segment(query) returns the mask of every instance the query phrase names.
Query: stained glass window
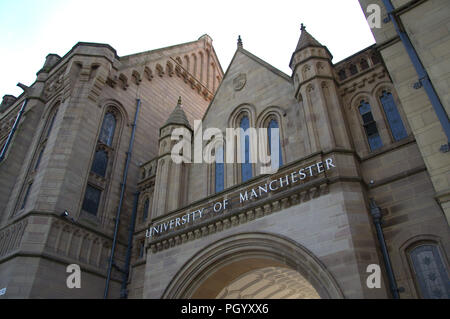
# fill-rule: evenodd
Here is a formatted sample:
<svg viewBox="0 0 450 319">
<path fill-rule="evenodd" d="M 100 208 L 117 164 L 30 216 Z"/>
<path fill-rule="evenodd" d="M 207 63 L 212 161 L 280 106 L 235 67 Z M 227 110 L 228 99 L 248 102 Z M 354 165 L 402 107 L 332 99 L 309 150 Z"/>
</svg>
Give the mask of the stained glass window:
<svg viewBox="0 0 450 319">
<path fill-rule="evenodd" d="M 371 151 L 373 151 L 383 146 L 376 124 L 372 114 L 370 104 L 362 100 L 359 107 L 359 111 L 363 121 L 363 124 L 366 134 Z"/>
<path fill-rule="evenodd" d="M 224 190 L 224 157 L 223 146 L 221 146 L 217 148 L 215 157 L 216 161 L 215 166 L 215 192 L 219 192 L 223 190 Z"/>
<path fill-rule="evenodd" d="M 100 149 L 96 151 L 93 162 L 91 170 L 93 172 L 100 176 L 105 177 L 108 161 L 108 155 L 106 151 L 102 149 Z"/>
<path fill-rule="evenodd" d="M 422 245 L 410 251 L 410 255 L 412 262 L 415 275 L 420 289 L 421 297 L 427 299 L 450 299 L 450 279 L 446 268 L 436 245 Z"/>
<path fill-rule="evenodd" d="M 407 137 L 407 133 L 399 113 L 393 97 L 391 93 L 383 91 L 382 96 L 380 98 L 381 102 L 393 136 L 395 141 L 398 141 L 402 139 Z"/>
<path fill-rule="evenodd" d="M 111 146 L 113 141 L 114 133 L 116 125 L 116 120 L 115 116 L 111 113 L 110 112 L 105 115 L 102 126 L 99 138 L 99 141 L 109 146 Z"/>
<path fill-rule="evenodd" d="M 279 127 L 278 122 L 274 119 L 272 119 L 269 123 L 268 127 L 268 131 L 269 149 L 271 156 L 271 167 L 275 169 L 277 169 L 281 166 L 283 165 L 281 146 L 280 137 Z M 274 149 L 272 149 L 272 143 L 274 143 Z M 275 146 L 278 145 L 278 147 Z"/>
<path fill-rule="evenodd" d="M 89 185 L 87 185 L 85 196 L 82 207 L 82 209 L 94 215 L 97 215 L 99 204 L 100 203 L 101 191 L 98 189 Z"/>
<path fill-rule="evenodd" d="M 250 124 L 249 119 L 246 115 L 241 119 L 240 126 L 244 131 L 244 133 L 241 137 L 241 154 L 243 154 L 243 162 L 241 165 L 242 182 L 244 182 L 252 178 L 252 165 L 250 162 L 250 139 L 249 132 Z"/>
</svg>

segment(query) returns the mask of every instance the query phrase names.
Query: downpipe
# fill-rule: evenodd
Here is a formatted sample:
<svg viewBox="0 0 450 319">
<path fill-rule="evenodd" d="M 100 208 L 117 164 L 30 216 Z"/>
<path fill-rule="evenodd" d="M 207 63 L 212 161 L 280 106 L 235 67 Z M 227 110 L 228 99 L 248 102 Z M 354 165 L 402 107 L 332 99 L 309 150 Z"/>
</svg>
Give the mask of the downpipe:
<svg viewBox="0 0 450 319">
<path fill-rule="evenodd" d="M 370 199 L 370 210 L 376 230 L 378 239 L 383 257 L 385 267 L 388 277 L 389 282 L 390 290 L 394 299 L 400 299 L 398 286 L 395 279 L 394 274 L 386 244 L 381 225 L 382 221 L 381 222 L 382 217 L 380 208 L 375 203 L 374 199 Z"/>
<path fill-rule="evenodd" d="M 429 99 L 445 133 L 447 138 L 447 144 L 441 146 L 440 151 L 445 153 L 450 151 L 450 124 L 448 115 L 443 106 L 435 89 L 432 84 L 428 74 L 419 57 L 413 45 L 406 32 L 401 27 L 401 21 L 395 14 L 395 10 L 390 0 L 382 0 L 388 14 L 390 22 L 391 20 L 407 52 L 419 78 L 419 80 L 413 87 L 417 89 L 424 87 Z"/>
<path fill-rule="evenodd" d="M 125 300 L 128 296 L 128 292 L 126 288 L 129 276 L 130 263 L 132 250 L 133 245 L 132 244 L 133 236 L 135 228 L 135 224 L 140 193 L 138 190 L 134 195 L 134 201 L 133 208 L 130 225 L 129 224 L 128 244 L 124 268 L 122 285 L 121 287 L 120 298 Z"/>
<path fill-rule="evenodd" d="M 112 268 L 114 264 L 114 256 L 115 250 L 117 243 L 118 230 L 120 222 L 121 208 L 122 210 L 124 196 L 125 192 L 127 178 L 129 166 L 131 158 L 134 141 L 136 128 L 136 125 L 141 103 L 140 99 L 136 99 L 137 104 L 134 119 L 132 126 L 132 132 L 127 153 L 125 168 L 121 185 L 121 190 L 119 203 L 115 220 L 115 226 L 111 251 L 107 272 L 107 276 L 104 293 L 104 299 L 107 299 L 109 290 L 109 285 L 111 277 Z"/>
<path fill-rule="evenodd" d="M 6 155 L 8 149 L 10 145 L 21 118 L 25 110 L 25 108 L 28 102 L 28 101 L 27 97 L 23 102 L 15 121 L 12 128 L 2 149 L 0 155 L 0 163 L 3 161 Z"/>
</svg>

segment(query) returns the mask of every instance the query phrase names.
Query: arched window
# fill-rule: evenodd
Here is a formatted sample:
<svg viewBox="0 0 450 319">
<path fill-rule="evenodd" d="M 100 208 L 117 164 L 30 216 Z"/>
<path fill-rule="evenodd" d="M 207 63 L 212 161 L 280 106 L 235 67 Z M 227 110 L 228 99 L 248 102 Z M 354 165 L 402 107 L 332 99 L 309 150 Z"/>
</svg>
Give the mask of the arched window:
<svg viewBox="0 0 450 319">
<path fill-rule="evenodd" d="M 367 138 L 371 151 L 373 151 L 383 146 L 376 124 L 371 111 L 371 107 L 369 103 L 368 103 L 363 100 L 360 104 L 359 109 L 360 114 L 362 118 L 363 124 Z"/>
<path fill-rule="evenodd" d="M 275 119 L 271 119 L 269 123 L 268 128 L 269 151 L 271 155 L 271 167 L 275 169 L 277 169 L 283 165 L 281 146 L 280 136 L 280 132 L 278 123 Z M 273 148 L 272 150 L 272 146 L 273 144 Z"/>
<path fill-rule="evenodd" d="M 221 191 L 224 190 L 224 155 L 223 146 L 221 146 L 217 148 L 215 156 L 216 163 L 215 164 L 215 191 L 216 193 Z"/>
<path fill-rule="evenodd" d="M 373 53 L 371 57 L 372 62 L 374 65 L 380 63 L 381 61 L 380 57 L 377 53 Z"/>
<path fill-rule="evenodd" d="M 26 206 L 27 202 L 30 192 L 32 185 L 32 183 L 28 184 L 25 194 L 23 198 L 21 208 L 19 209 L 24 209 Z"/>
<path fill-rule="evenodd" d="M 407 133 L 399 113 L 392 94 L 389 92 L 383 91 L 380 100 L 382 105 L 393 136 L 394 140 L 397 141 L 407 137 Z"/>
<path fill-rule="evenodd" d="M 46 134 L 46 138 L 48 138 L 52 130 L 55 120 L 57 113 L 57 109 L 52 116 L 52 117 L 48 126 Z"/>
<path fill-rule="evenodd" d="M 340 70 L 338 74 L 339 78 L 341 81 L 346 79 L 347 77 L 345 69 L 341 69 L 343 70 Z"/>
<path fill-rule="evenodd" d="M 360 65 L 362 70 L 368 69 L 369 67 L 369 65 L 366 59 L 361 59 Z"/>
<path fill-rule="evenodd" d="M 38 168 L 42 158 L 45 148 L 46 147 L 42 147 L 41 151 L 40 151 L 35 164 L 34 170 L 36 171 Z"/>
<path fill-rule="evenodd" d="M 357 68 L 355 64 L 351 64 L 349 68 L 351 76 L 352 75 L 354 75 L 358 73 L 358 72 Z"/>
<path fill-rule="evenodd" d="M 91 170 L 93 172 L 100 176 L 105 177 L 107 168 L 108 160 L 108 155 L 106 151 L 102 149 L 100 149 L 96 151 L 93 162 Z"/>
<path fill-rule="evenodd" d="M 109 146 L 111 146 L 113 141 L 114 133 L 116 125 L 116 119 L 114 115 L 110 112 L 107 112 L 105 116 L 103 122 L 99 138 L 99 141 Z"/>
<path fill-rule="evenodd" d="M 409 255 L 416 280 L 422 298 L 431 299 L 450 299 L 450 280 L 447 268 L 444 264 L 438 249 L 437 245 L 431 244 L 425 244 L 417 247 L 410 251 Z"/>
<path fill-rule="evenodd" d="M 143 210 L 143 221 L 146 221 L 148 217 L 150 207 L 150 203 L 149 198 L 147 198 L 144 203 Z"/>
<path fill-rule="evenodd" d="M 252 178 L 252 165 L 250 162 L 250 139 L 249 132 L 250 124 L 248 116 L 244 116 L 240 122 L 240 128 L 243 128 L 244 133 L 241 137 L 241 153 L 243 160 L 241 165 L 242 183 Z"/>
</svg>

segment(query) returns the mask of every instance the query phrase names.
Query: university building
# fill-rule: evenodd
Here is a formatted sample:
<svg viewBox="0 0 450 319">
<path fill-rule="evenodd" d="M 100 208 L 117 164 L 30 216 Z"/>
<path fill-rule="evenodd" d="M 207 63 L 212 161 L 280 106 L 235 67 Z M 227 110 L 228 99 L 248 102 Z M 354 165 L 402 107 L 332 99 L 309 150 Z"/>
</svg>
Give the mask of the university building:
<svg viewBox="0 0 450 319">
<path fill-rule="evenodd" d="M 400 1 L 360 0 L 364 13 L 369 4 L 379 4 L 382 18 L 381 27 L 372 29 L 377 43 L 335 64 L 331 51 L 302 25 L 298 43 L 292 43 L 291 74 L 285 74 L 246 50 L 240 36 L 232 61 L 224 73 L 208 34 L 195 41 L 121 57 L 107 44 L 79 42 L 63 57 L 50 53 L 32 86 L 18 85 L 25 91 L 18 97 L 5 94 L 0 110 L 0 298 L 438 298 L 449 298 L 450 211 L 449 92 L 450 13 L 446 0 Z M 68 266 L 76 264 L 81 270 L 80 288 L 68 288 Z M 173 161 L 172 151 L 182 135 L 193 143 L 180 149 L 183 162 Z M 246 132 L 258 130 L 257 143 L 251 134 L 227 135 L 229 129 Z M 251 161 L 261 151 L 271 162 Z M 210 163 L 201 156 L 209 152 L 216 160 Z"/>
</svg>

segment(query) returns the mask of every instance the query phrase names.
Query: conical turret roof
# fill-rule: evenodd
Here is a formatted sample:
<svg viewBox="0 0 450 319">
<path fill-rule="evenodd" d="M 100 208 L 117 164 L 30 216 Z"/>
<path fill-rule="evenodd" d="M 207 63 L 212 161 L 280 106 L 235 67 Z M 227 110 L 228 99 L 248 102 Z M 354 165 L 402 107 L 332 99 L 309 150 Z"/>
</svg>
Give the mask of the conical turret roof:
<svg viewBox="0 0 450 319">
<path fill-rule="evenodd" d="M 182 125 L 187 127 L 191 129 L 191 127 L 188 120 L 186 115 L 181 105 L 181 98 L 180 96 L 177 105 L 163 126 L 164 127 L 168 125 Z"/>
<path fill-rule="evenodd" d="M 323 45 L 318 41 L 309 33 L 306 31 L 306 27 L 302 24 L 301 25 L 301 35 L 295 51 L 298 51 L 305 48 L 310 47 L 323 47 Z"/>
</svg>

